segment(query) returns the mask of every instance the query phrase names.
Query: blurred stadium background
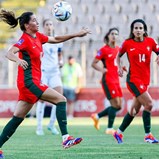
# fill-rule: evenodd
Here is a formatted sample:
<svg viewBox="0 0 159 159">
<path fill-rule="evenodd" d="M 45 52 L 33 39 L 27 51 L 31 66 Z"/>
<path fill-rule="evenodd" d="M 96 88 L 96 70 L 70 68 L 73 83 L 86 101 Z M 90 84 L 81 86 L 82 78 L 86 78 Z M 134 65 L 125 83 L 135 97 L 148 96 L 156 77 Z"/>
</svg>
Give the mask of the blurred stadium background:
<svg viewBox="0 0 159 159">
<path fill-rule="evenodd" d="M 64 43 L 64 59 L 66 60 L 67 56 L 70 54 L 74 55 L 77 60 L 81 65 L 83 69 L 84 75 L 84 88 L 96 89 L 99 90 L 100 88 L 100 82 L 101 74 L 91 68 L 91 63 L 95 55 L 97 50 L 103 45 L 103 37 L 110 27 L 118 27 L 120 32 L 120 38 L 118 43 L 120 46 L 124 39 L 128 37 L 130 25 L 133 20 L 137 18 L 141 18 L 145 20 L 148 26 L 148 32 L 149 36 L 153 37 L 159 43 L 159 28 L 158 30 L 159 22 L 159 0 L 65 0 L 72 5 L 73 12 L 71 18 L 64 22 L 60 22 L 55 19 L 52 14 L 52 8 L 54 3 L 58 2 L 58 0 L 26 0 L 28 1 L 20 0 L 0 0 L 0 7 L 6 9 L 15 11 L 17 17 L 23 12 L 28 11 L 33 11 L 37 16 L 39 23 L 42 24 L 42 20 L 46 18 L 50 18 L 54 21 L 55 31 L 56 35 L 66 34 L 80 30 L 84 26 L 89 28 L 93 33 L 83 38 L 77 38 Z M 3 89 L 9 89 L 16 88 L 16 65 L 12 62 L 8 61 L 4 56 L 7 50 L 12 44 L 16 42 L 21 34 L 21 31 L 18 29 L 10 29 L 7 25 L 0 21 L 0 75 L 1 75 L 0 82 L 0 87 L 2 90 L 0 94 L 3 96 Z M 153 54 L 151 66 L 151 87 L 156 88 L 155 90 L 156 92 L 158 86 L 159 80 L 159 70 L 155 60 L 156 55 Z M 121 84 L 124 89 L 125 87 L 125 77 L 121 79 Z M 126 56 L 125 55 L 122 62 L 128 67 Z M 40 32 L 42 30 L 40 24 Z M 157 103 L 159 99 L 156 97 Z M 155 94 L 155 92 L 151 91 Z"/>
</svg>

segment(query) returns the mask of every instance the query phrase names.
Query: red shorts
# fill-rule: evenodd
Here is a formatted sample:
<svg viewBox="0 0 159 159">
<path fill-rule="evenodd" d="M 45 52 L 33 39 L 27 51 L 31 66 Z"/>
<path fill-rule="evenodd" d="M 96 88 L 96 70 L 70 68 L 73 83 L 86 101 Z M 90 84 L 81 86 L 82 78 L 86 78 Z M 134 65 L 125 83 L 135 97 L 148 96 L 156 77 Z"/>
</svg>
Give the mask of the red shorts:
<svg viewBox="0 0 159 159">
<path fill-rule="evenodd" d="M 122 96 L 122 91 L 119 83 L 108 83 L 102 82 L 102 87 L 105 93 L 105 95 L 106 95 L 108 100 L 118 97 L 122 97 L 123 95 Z"/>
<path fill-rule="evenodd" d="M 28 86 L 27 84 L 27 86 L 22 83 L 19 83 L 17 84 L 19 92 L 19 99 L 17 100 L 21 101 L 19 100 L 25 101 L 32 104 L 36 103 L 44 92 L 44 91 L 49 87 L 45 85 L 38 82 L 30 82 Z"/>
<path fill-rule="evenodd" d="M 128 90 L 134 95 L 132 96 L 136 96 L 137 97 L 147 91 L 148 87 L 148 85 L 147 84 L 143 84 L 142 81 L 138 80 L 137 80 L 133 82 L 128 82 L 126 83 L 127 85 Z"/>
</svg>

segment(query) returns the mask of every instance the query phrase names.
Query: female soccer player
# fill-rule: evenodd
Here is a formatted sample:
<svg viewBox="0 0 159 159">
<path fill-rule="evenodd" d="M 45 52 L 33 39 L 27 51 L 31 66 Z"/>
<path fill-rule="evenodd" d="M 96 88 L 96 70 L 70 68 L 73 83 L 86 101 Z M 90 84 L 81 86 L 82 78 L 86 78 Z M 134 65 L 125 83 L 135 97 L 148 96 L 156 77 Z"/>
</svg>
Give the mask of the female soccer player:
<svg viewBox="0 0 159 159">
<path fill-rule="evenodd" d="M 35 15 L 31 12 L 24 12 L 20 17 L 16 18 L 13 11 L 0 10 L 0 19 L 11 26 L 11 29 L 15 27 L 19 24 L 21 29 L 23 33 L 18 42 L 11 47 L 8 51 L 6 57 L 10 60 L 15 62 L 19 65 L 18 69 L 18 73 L 17 84 L 19 92 L 19 101 L 15 110 L 13 117 L 4 128 L 0 137 L 0 149 L 4 143 L 12 136 L 16 129 L 24 119 L 26 115 L 33 105 L 35 103 L 40 99 L 51 103 L 57 105 L 56 113 L 57 119 L 62 135 L 63 142 L 62 144 L 64 148 L 68 148 L 72 146 L 81 142 L 83 138 L 74 138 L 69 135 L 67 131 L 66 108 L 66 100 L 64 96 L 59 93 L 55 90 L 41 83 L 41 59 L 43 55 L 42 44 L 47 43 L 59 43 L 77 37 L 82 37 L 87 35 L 90 31 L 86 28 L 77 33 L 64 36 L 60 36 L 54 37 L 46 36 L 38 32 L 38 26 L 39 24 L 37 20 Z M 19 53 L 19 57 L 14 54 Z"/>
<path fill-rule="evenodd" d="M 127 86 L 128 90 L 132 93 L 134 97 L 131 109 L 125 116 L 118 130 L 113 134 L 118 143 L 122 143 L 123 142 L 122 138 L 123 136 L 122 134 L 132 121 L 137 113 L 138 113 L 142 105 L 144 106 L 143 114 L 142 114 L 144 126 L 145 134 L 144 141 L 150 143 L 158 143 L 158 140 L 154 138 L 152 134 L 151 133 L 151 124 L 150 120 L 151 116 L 151 110 L 153 106 L 152 103 L 152 99 L 149 93 L 148 92 L 148 87 L 150 80 L 150 64 L 152 51 L 154 51 L 158 56 L 159 52 L 159 47 L 156 42 L 152 38 L 148 37 L 147 30 L 147 26 L 143 20 L 141 19 L 137 19 L 132 22 L 132 23 L 130 27 L 130 34 L 128 39 L 124 41 L 124 42 L 121 47 L 117 58 L 117 62 L 119 67 L 119 76 L 123 77 L 123 71 L 122 67 L 120 63 L 120 57 L 125 53 L 127 53 L 127 56 L 129 60 L 130 68 L 129 66 L 129 71 L 127 75 Z M 157 64 L 159 64 L 159 58 L 157 55 Z"/>
<path fill-rule="evenodd" d="M 110 102 L 111 106 L 105 109 L 97 114 L 92 114 L 91 117 L 93 119 L 94 123 L 94 127 L 98 130 L 99 130 L 99 118 L 108 115 L 108 127 L 105 132 L 107 134 L 112 134 L 114 130 L 113 127 L 114 120 L 116 116 L 116 112 L 120 110 L 121 109 L 122 99 L 122 93 L 119 80 L 118 72 L 118 68 L 116 63 L 116 59 L 119 48 L 116 44 L 117 39 L 119 34 L 119 30 L 116 28 L 111 28 L 105 36 L 104 39 L 105 44 L 97 53 L 97 54 L 92 63 L 92 67 L 103 74 L 101 82 L 102 83 L 102 87 L 107 98 Z M 98 62 L 101 61 L 102 61 L 103 65 L 103 67 L 100 66 Z"/>
<path fill-rule="evenodd" d="M 41 71 L 42 69 L 42 83 L 45 84 L 54 89 L 61 94 L 63 94 L 63 91 L 61 78 L 60 71 L 60 64 L 59 64 L 62 59 L 62 43 L 58 44 L 51 44 L 47 43 L 43 45 L 43 49 L 44 55 L 42 58 Z M 43 127 L 42 126 L 42 122 L 44 115 L 45 102 L 41 101 L 40 100 L 37 104 L 36 113 L 37 123 L 37 127 L 36 134 L 39 135 L 44 135 Z M 55 135 L 60 134 L 54 125 L 54 124 L 56 120 L 56 106 L 54 105 L 53 104 L 50 117 L 50 121 L 47 127 L 52 133 L 53 134 Z M 48 36 L 54 36 L 54 31 L 53 22 L 49 19 L 45 19 L 43 22 L 43 26 L 44 34 Z"/>
</svg>

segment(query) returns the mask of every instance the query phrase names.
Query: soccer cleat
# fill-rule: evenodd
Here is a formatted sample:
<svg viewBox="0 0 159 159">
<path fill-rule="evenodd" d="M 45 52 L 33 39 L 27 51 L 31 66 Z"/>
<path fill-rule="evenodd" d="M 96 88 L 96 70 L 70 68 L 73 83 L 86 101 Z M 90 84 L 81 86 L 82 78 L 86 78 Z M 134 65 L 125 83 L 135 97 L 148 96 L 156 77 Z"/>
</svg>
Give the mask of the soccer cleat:
<svg viewBox="0 0 159 159">
<path fill-rule="evenodd" d="M 159 143 L 159 141 L 158 140 L 154 138 L 154 137 L 151 133 L 149 134 L 148 135 L 144 137 L 144 141 L 148 143 Z"/>
<path fill-rule="evenodd" d="M 94 127 L 98 130 L 100 129 L 99 122 L 99 118 L 98 120 L 96 116 L 98 115 L 96 114 L 92 114 L 91 117 L 94 123 Z"/>
<path fill-rule="evenodd" d="M 115 139 L 118 143 L 119 144 L 123 143 L 123 138 L 122 140 L 123 136 L 122 134 L 117 133 L 117 132 L 116 130 L 113 134 L 113 135 Z"/>
<path fill-rule="evenodd" d="M 55 126 L 51 127 L 47 126 L 47 129 L 52 132 L 53 135 L 58 135 L 59 133 L 59 132 L 56 128 Z"/>
<path fill-rule="evenodd" d="M 3 151 L 1 149 L 0 152 L 0 159 L 4 159 Z"/>
<path fill-rule="evenodd" d="M 37 128 L 36 133 L 38 136 L 42 136 L 45 135 L 43 130 L 42 129 L 38 129 Z"/>
<path fill-rule="evenodd" d="M 113 128 L 108 128 L 105 130 L 105 134 L 108 134 L 113 135 L 115 131 Z"/>
<path fill-rule="evenodd" d="M 83 139 L 81 138 L 74 138 L 71 136 L 69 136 L 62 144 L 64 149 L 70 148 L 71 147 L 75 145 L 80 143 Z"/>
</svg>

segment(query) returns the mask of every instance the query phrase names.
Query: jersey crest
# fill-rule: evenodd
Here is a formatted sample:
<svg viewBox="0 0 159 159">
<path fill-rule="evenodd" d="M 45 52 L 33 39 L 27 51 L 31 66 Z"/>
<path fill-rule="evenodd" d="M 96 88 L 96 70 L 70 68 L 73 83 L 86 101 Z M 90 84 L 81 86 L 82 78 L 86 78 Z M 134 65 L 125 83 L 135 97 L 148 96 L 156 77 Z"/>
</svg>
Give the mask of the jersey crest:
<svg viewBox="0 0 159 159">
<path fill-rule="evenodd" d="M 24 39 L 21 39 L 16 43 L 20 46 L 24 41 Z"/>
</svg>

